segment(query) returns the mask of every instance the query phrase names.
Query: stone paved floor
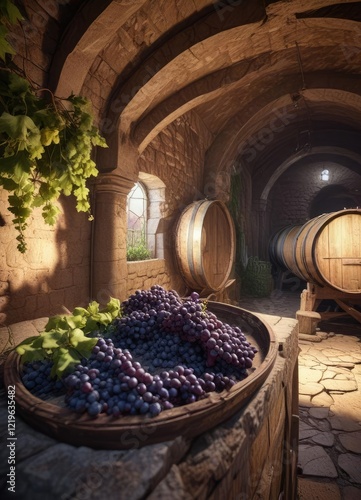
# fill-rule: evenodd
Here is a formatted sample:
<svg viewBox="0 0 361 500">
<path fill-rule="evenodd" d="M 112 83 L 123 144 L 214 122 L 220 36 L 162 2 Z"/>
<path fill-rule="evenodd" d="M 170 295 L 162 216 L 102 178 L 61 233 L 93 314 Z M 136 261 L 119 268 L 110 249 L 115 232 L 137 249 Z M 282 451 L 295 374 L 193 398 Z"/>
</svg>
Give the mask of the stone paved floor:
<svg viewBox="0 0 361 500">
<path fill-rule="evenodd" d="M 299 340 L 299 411 L 300 421 L 299 444 L 299 500 L 360 500 L 361 496 L 361 326 L 348 321 L 345 325 L 321 323 L 322 329 L 317 330 L 317 336 L 323 339 L 318 342 Z M 300 304 L 300 293 L 274 291 L 270 298 L 263 299 L 243 298 L 238 305 L 254 312 L 294 318 Z"/>
</svg>

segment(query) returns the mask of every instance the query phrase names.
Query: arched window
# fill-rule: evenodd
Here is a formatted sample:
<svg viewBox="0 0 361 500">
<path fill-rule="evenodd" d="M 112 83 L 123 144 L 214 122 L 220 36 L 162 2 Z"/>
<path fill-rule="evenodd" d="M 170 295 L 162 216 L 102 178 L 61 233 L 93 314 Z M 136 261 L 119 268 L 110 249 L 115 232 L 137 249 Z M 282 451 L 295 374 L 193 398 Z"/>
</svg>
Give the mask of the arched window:
<svg viewBox="0 0 361 500">
<path fill-rule="evenodd" d="M 151 255 L 147 243 L 147 223 L 148 201 L 147 193 L 145 187 L 141 182 L 137 182 L 128 195 L 127 200 L 127 260 L 142 260 L 150 258 Z"/>
<path fill-rule="evenodd" d="M 165 184 L 156 176 L 139 171 L 139 180 L 128 195 L 127 206 L 127 260 L 143 260 L 151 258 L 164 259 L 164 217 L 166 216 L 165 193 Z"/>
</svg>

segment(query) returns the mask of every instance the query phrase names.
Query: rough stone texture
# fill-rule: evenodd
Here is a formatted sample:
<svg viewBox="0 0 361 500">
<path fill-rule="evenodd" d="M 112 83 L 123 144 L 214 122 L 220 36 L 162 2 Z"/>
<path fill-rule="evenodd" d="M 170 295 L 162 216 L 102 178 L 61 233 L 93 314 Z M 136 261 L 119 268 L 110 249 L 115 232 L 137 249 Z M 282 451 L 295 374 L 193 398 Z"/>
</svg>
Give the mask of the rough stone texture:
<svg viewBox="0 0 361 500">
<path fill-rule="evenodd" d="M 64 308 L 71 309 L 78 305 L 84 305 L 89 298 L 89 251 L 91 223 L 87 221 L 87 215 L 77 213 L 73 201 L 65 197 L 60 206 L 63 213 L 60 217 L 56 226 L 47 226 L 42 219 L 40 209 L 35 209 L 34 214 L 25 233 L 28 246 L 28 251 L 23 255 L 16 248 L 16 233 L 12 226 L 12 216 L 7 209 L 7 197 L 4 190 L 0 189 L 0 211 L 5 221 L 5 226 L 1 227 L 0 276 L 0 323 L 8 325 L 19 321 L 38 317 L 64 313 Z"/>
<path fill-rule="evenodd" d="M 170 289 L 170 280 L 165 261 L 161 259 L 152 259 L 150 260 L 131 262 L 127 263 L 128 276 L 127 285 L 127 296 L 135 292 L 135 290 L 142 289 L 147 289 L 156 283 L 167 289 Z"/>
<path fill-rule="evenodd" d="M 347 433 L 339 433 L 338 437 L 341 443 L 347 451 L 353 452 L 361 455 L 361 429 L 360 431 L 352 432 L 345 434 Z"/>
<path fill-rule="evenodd" d="M 332 461 L 329 456 L 322 447 L 318 446 L 310 446 L 301 444 L 299 447 L 300 460 L 299 463 L 302 468 L 303 474 L 313 476 L 336 478 L 338 474 Z"/>
<path fill-rule="evenodd" d="M 343 497 L 346 500 L 359 500 L 360 494 L 360 488 L 358 488 L 351 486 L 347 486 L 343 488 L 342 487 Z"/>
<path fill-rule="evenodd" d="M 310 205 L 317 194 L 324 188 L 324 184 L 319 177 L 324 165 L 316 162 L 306 165 L 290 167 L 280 178 L 272 193 L 273 204 L 272 217 L 273 230 L 276 231 L 280 228 L 287 225 L 292 224 L 296 225 L 302 223 L 309 218 Z M 328 168 L 332 174 L 332 181 L 341 187 L 338 189 L 352 190 L 353 185 L 359 182 L 359 176 L 343 166 L 336 164 L 328 164 Z"/>
<path fill-rule="evenodd" d="M 338 463 L 341 468 L 346 472 L 353 482 L 360 484 L 361 482 L 361 457 L 349 453 L 345 453 L 340 455 L 338 459 Z"/>
<path fill-rule="evenodd" d="M 299 344 L 299 381 L 301 386 L 307 386 L 308 382 L 303 377 L 310 370 L 320 371 L 322 375 L 321 386 L 325 380 L 334 380 L 337 375 L 342 376 L 344 381 L 351 380 L 358 385 L 356 391 L 330 394 L 324 390 L 315 396 L 299 394 L 299 445 L 298 462 L 300 469 L 298 480 L 298 489 L 300 498 L 334 498 L 348 500 L 356 500 L 360 497 L 361 483 L 352 479 L 339 464 L 339 456 L 343 456 L 341 463 L 349 467 L 350 475 L 355 469 L 355 464 L 344 457 L 348 455 L 358 460 L 360 455 L 359 451 L 361 422 L 360 398 L 361 376 L 361 364 L 358 360 L 361 354 L 361 333 L 359 324 L 352 324 L 347 328 L 339 326 L 335 334 L 330 324 L 330 331 L 323 332 L 322 341 L 317 343 Z M 280 316 L 292 317 L 299 308 L 299 299 L 295 302 L 293 292 L 283 292 L 281 301 L 277 304 L 270 298 L 254 300 L 245 298 L 242 302 L 242 306 L 251 310 L 263 312 L 272 310 Z M 313 475 L 313 458 L 314 448 L 318 450 L 322 447 L 327 455 L 322 454 L 328 465 L 333 464 L 332 472 L 337 471 L 337 477 L 331 478 Z M 352 356 L 354 362 L 331 361 L 329 357 L 335 356 L 341 360 L 346 356 Z M 343 334 L 344 328 L 349 334 Z M 305 470 L 302 465 L 308 465 Z"/>
<path fill-rule="evenodd" d="M 298 482 L 299 482 L 298 490 L 299 494 L 299 500 L 341 500 L 341 495 L 339 487 L 335 484 L 331 483 L 324 483 L 313 481 L 309 479 L 299 478 Z"/>
</svg>

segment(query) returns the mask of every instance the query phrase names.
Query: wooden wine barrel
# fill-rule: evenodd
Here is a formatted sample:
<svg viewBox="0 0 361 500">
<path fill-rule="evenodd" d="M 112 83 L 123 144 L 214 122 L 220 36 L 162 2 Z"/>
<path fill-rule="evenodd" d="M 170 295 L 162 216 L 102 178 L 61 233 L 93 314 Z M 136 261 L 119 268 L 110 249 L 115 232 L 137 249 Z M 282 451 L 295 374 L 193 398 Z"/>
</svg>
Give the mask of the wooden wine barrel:
<svg viewBox="0 0 361 500">
<path fill-rule="evenodd" d="M 192 203 L 183 211 L 176 226 L 175 247 L 178 264 L 182 275 L 186 283 L 192 290 L 212 292 L 222 290 L 225 286 L 232 269 L 235 253 L 235 234 L 233 221 L 225 204 L 221 201 L 200 200 Z"/>
<path fill-rule="evenodd" d="M 322 286 L 327 286 L 346 293 L 361 293 L 361 209 L 347 209 L 336 212 L 323 214 L 309 221 L 302 226 L 297 226 L 279 231 L 270 239 L 270 257 L 274 263 L 281 267 L 283 265 L 297 276 L 306 281 Z"/>
<path fill-rule="evenodd" d="M 274 234 L 271 239 L 269 245 L 269 250 L 270 260 L 279 267 L 284 270 L 288 269 L 290 264 L 293 258 L 293 243 L 295 236 L 298 232 L 301 226 L 286 226 Z"/>
</svg>

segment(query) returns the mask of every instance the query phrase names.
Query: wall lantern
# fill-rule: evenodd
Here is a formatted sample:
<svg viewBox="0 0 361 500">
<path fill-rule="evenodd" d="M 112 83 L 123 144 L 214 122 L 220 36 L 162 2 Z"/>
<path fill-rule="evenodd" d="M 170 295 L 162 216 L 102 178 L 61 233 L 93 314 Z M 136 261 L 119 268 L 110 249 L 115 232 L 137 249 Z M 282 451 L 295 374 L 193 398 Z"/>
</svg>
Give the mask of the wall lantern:
<svg viewBox="0 0 361 500">
<path fill-rule="evenodd" d="M 321 180 L 324 181 L 328 181 L 329 179 L 329 170 L 325 169 L 321 172 Z"/>
</svg>

